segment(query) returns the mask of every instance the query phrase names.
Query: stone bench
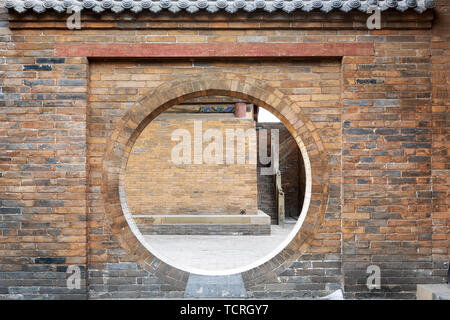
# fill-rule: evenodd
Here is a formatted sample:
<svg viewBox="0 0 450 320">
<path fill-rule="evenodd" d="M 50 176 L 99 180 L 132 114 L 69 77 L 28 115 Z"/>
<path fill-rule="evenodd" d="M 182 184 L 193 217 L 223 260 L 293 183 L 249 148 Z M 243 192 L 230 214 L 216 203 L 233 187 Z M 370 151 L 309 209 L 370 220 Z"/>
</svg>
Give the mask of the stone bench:
<svg viewBox="0 0 450 320">
<path fill-rule="evenodd" d="M 236 215 L 214 214 L 203 214 L 195 215 L 191 214 L 183 215 L 133 215 L 136 224 L 143 235 L 270 235 L 270 230 L 271 220 L 270 216 L 259 210 L 257 214 Z"/>
</svg>

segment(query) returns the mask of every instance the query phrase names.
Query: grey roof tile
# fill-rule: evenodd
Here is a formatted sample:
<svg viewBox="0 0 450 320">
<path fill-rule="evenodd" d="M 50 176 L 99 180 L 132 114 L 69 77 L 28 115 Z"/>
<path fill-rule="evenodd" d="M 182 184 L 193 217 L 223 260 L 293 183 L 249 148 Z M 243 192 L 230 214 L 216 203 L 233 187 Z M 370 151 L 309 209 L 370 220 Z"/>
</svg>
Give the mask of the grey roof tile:
<svg viewBox="0 0 450 320">
<path fill-rule="evenodd" d="M 104 11 L 121 12 L 127 10 L 134 12 L 149 12 L 156 13 L 164 11 L 169 11 L 174 13 L 185 11 L 193 14 L 200 11 L 206 11 L 212 13 L 220 11 L 225 11 L 229 13 L 234 13 L 239 11 L 252 12 L 256 10 L 263 10 L 267 12 L 283 11 L 289 13 L 296 11 L 318 11 L 329 12 L 335 10 L 347 12 L 354 10 L 366 12 L 373 7 L 377 7 L 382 11 L 393 8 L 399 11 L 405 11 L 409 9 L 421 13 L 436 6 L 436 0 L 6 0 L 5 3 L 6 8 L 15 10 L 20 13 L 31 11 L 39 13 L 49 10 L 53 10 L 57 12 L 62 12 L 70 8 L 74 11 L 89 10 L 99 13 Z"/>
</svg>

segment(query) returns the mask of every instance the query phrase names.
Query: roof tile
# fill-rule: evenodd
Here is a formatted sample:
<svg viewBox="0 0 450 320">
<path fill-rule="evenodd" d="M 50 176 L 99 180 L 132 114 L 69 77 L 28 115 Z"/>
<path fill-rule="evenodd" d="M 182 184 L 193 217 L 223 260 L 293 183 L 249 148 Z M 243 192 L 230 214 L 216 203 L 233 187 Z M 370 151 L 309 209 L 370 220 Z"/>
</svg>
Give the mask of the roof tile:
<svg viewBox="0 0 450 320">
<path fill-rule="evenodd" d="M 377 7 L 382 11 L 393 8 L 399 11 L 403 11 L 411 9 L 421 13 L 429 9 L 434 8 L 436 4 L 436 0 L 152 0 L 43 0 L 6 0 L 5 4 L 6 8 L 15 10 L 20 13 L 28 11 L 41 12 L 51 10 L 58 12 L 66 11 L 70 7 L 73 11 L 90 10 L 96 12 L 112 11 L 117 12 L 128 10 L 135 12 L 147 12 L 157 13 L 163 11 L 177 12 L 181 11 L 185 11 L 193 14 L 200 11 L 207 11 L 211 13 L 222 11 L 233 13 L 240 11 L 252 12 L 259 9 L 268 12 L 283 11 L 288 13 L 296 11 L 302 11 L 309 12 L 313 10 L 327 12 L 338 10 L 346 12 L 353 10 L 358 10 L 364 12 L 368 12 L 372 7 Z"/>
</svg>

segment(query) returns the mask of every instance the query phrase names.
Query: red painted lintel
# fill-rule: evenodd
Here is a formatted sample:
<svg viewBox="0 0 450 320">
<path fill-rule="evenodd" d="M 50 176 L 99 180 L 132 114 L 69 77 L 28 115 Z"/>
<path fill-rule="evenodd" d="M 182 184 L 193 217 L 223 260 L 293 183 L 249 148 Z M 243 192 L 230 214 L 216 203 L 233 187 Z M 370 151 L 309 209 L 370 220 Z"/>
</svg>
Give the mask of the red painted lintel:
<svg viewBox="0 0 450 320">
<path fill-rule="evenodd" d="M 293 57 L 312 57 L 316 56 L 323 57 L 356 56 L 370 56 L 374 55 L 374 43 L 281 43 L 189 43 L 183 44 L 179 43 L 173 44 L 65 44 L 56 44 L 56 56 L 65 57 L 100 57 L 104 58 L 111 57 L 121 58 L 125 57 L 148 58 L 258 58 Z"/>
</svg>

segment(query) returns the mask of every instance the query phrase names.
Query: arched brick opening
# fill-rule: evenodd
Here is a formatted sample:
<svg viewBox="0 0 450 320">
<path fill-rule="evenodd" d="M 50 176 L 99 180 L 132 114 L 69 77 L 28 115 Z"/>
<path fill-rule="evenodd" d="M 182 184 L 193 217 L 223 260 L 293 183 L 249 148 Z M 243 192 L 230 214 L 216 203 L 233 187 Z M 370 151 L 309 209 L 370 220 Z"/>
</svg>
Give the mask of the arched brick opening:
<svg viewBox="0 0 450 320">
<path fill-rule="evenodd" d="M 242 273 L 243 280 L 247 288 L 277 276 L 305 251 L 315 232 L 324 217 L 329 189 L 327 162 L 327 156 L 317 130 L 313 124 L 303 113 L 299 106 L 279 90 L 268 86 L 262 81 L 240 75 L 208 73 L 204 75 L 168 82 L 144 95 L 124 116 L 117 124 L 106 150 L 104 162 L 104 179 L 102 191 L 106 214 L 112 230 L 121 245 L 135 261 L 148 271 L 164 279 L 176 287 L 184 290 L 189 273 L 171 266 L 159 259 L 147 249 L 143 242 L 134 231 L 133 223 L 129 223 L 124 213 L 127 209 L 123 183 L 128 157 L 137 138 L 144 128 L 158 115 L 169 108 L 184 101 L 203 96 L 218 95 L 234 97 L 262 106 L 278 117 L 296 140 L 304 159 L 309 159 L 305 165 L 311 174 L 309 178 L 310 192 L 305 195 L 310 198 L 304 204 L 303 224 L 295 236 L 286 247 L 265 263 Z"/>
</svg>

